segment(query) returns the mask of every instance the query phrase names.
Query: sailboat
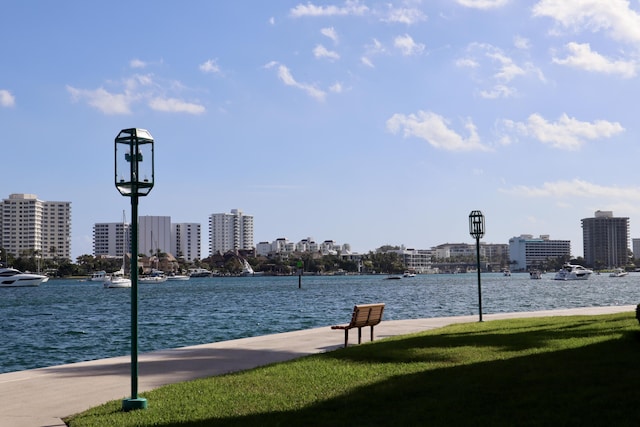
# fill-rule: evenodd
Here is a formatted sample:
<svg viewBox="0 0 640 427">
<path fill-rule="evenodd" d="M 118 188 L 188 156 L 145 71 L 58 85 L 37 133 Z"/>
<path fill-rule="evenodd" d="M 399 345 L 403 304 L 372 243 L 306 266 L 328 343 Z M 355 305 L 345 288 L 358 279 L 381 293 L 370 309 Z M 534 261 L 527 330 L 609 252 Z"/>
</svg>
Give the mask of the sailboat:
<svg viewBox="0 0 640 427">
<path fill-rule="evenodd" d="M 103 284 L 104 288 L 130 288 L 132 285 L 131 279 L 125 276 L 125 263 L 126 251 L 123 251 L 122 266 L 118 271 L 112 273 L 107 277 Z M 123 236 L 124 234 L 125 224 L 126 220 L 124 210 L 123 212 Z"/>
</svg>

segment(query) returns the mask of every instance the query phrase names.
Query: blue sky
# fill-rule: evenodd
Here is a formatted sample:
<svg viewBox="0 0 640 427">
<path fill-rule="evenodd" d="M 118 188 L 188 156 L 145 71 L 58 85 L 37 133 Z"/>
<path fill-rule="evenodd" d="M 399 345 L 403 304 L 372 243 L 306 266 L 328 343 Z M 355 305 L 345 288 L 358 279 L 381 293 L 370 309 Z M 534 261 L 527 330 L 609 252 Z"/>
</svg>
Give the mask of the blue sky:
<svg viewBox="0 0 640 427">
<path fill-rule="evenodd" d="M 255 217 L 255 243 L 283 237 L 296 241 L 309 237 L 351 244 L 354 251 L 367 252 L 387 243 L 425 249 L 446 242 L 474 242 L 468 233 L 468 212 L 479 209 L 486 215 L 486 243 L 504 243 L 518 234 L 549 234 L 552 239 L 571 240 L 573 255 L 583 256 L 581 219 L 605 209 L 630 218 L 632 237 L 638 237 L 635 224 L 640 212 L 640 188 L 637 174 L 639 125 L 640 5 L 622 0 L 496 0 L 318 1 L 163 1 L 57 2 L 3 1 L 0 34 L 0 121 L 3 161 L 0 198 L 13 193 L 33 193 L 43 200 L 72 202 L 72 258 L 92 252 L 92 225 L 97 222 L 119 222 L 123 209 L 130 213 L 130 200 L 119 195 L 113 184 L 114 138 L 122 128 L 147 128 L 155 139 L 156 186 L 140 203 L 140 215 L 170 215 L 173 222 L 201 222 L 203 229 L 203 257 L 208 254 L 208 216 L 237 208 Z"/>
</svg>

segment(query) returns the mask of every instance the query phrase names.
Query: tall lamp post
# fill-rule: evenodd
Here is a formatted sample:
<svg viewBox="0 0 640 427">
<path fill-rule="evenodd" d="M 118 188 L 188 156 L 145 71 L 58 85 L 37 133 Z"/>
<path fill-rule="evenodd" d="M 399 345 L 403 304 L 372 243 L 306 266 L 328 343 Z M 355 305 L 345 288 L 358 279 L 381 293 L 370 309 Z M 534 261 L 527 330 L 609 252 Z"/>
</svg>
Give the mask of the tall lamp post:
<svg viewBox="0 0 640 427">
<path fill-rule="evenodd" d="M 131 291 L 131 398 L 123 400 L 123 411 L 147 408 L 147 400 L 138 396 L 138 241 L 138 198 L 149 194 L 154 184 L 154 141 L 150 133 L 144 129 L 122 129 L 115 139 L 115 185 L 121 195 L 131 198 L 131 269 L 130 275 L 132 284 Z"/>
<path fill-rule="evenodd" d="M 479 321 L 483 322 L 482 313 L 481 279 L 480 256 L 480 238 L 484 237 L 485 229 L 485 223 L 484 216 L 480 210 L 474 210 L 469 215 L 469 229 L 470 235 L 476 239 L 477 270 L 478 294 L 479 317 Z"/>
</svg>

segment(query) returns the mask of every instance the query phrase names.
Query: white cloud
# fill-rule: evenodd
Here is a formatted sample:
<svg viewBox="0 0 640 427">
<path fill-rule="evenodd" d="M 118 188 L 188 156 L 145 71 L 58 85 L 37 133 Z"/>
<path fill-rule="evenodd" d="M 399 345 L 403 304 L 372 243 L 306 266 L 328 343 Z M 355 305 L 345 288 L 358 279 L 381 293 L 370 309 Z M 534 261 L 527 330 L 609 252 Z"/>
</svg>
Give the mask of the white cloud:
<svg viewBox="0 0 640 427">
<path fill-rule="evenodd" d="M 15 104 L 15 98 L 10 91 L 2 89 L 0 89 L 0 106 L 5 107 L 13 107 Z"/>
<path fill-rule="evenodd" d="M 489 99 L 504 98 L 508 98 L 514 96 L 517 92 L 515 88 L 504 85 L 499 84 L 494 86 L 491 90 L 484 90 L 480 91 L 480 96 L 483 98 Z"/>
<path fill-rule="evenodd" d="M 421 10 L 414 8 L 396 8 L 390 5 L 389 10 L 386 15 L 382 20 L 384 22 L 400 23 L 410 25 L 423 21 L 427 21 L 427 17 Z"/>
<path fill-rule="evenodd" d="M 83 100 L 93 107 L 108 115 L 117 114 L 131 114 L 130 105 L 134 100 L 132 97 L 126 94 L 114 94 L 109 92 L 103 88 L 99 88 L 94 90 L 86 90 L 74 88 L 70 86 L 67 86 L 67 90 L 71 95 L 73 101 L 81 101 Z"/>
<path fill-rule="evenodd" d="M 562 199 L 566 197 L 576 198 L 577 197 L 620 200 L 640 200 L 640 187 L 629 187 L 603 186 L 578 179 L 574 179 L 569 181 L 545 182 L 541 187 L 523 186 L 516 186 L 509 189 L 501 189 L 500 191 L 504 193 L 526 197 L 545 197 Z"/>
<path fill-rule="evenodd" d="M 219 65 L 217 64 L 217 60 L 213 59 L 210 59 L 205 62 L 199 66 L 200 71 L 207 73 L 221 74 L 221 71 Z"/>
<path fill-rule="evenodd" d="M 141 60 L 137 59 L 132 59 L 130 62 L 130 67 L 133 68 L 145 68 L 147 65 L 147 63 Z"/>
<path fill-rule="evenodd" d="M 540 0 L 533 8 L 533 15 L 550 17 L 563 27 L 573 29 L 574 31 L 589 30 L 593 32 L 604 31 L 617 40 L 632 43 L 640 42 L 640 15 L 631 9 L 628 0 L 564 0 L 560 1 L 554 0 Z"/>
<path fill-rule="evenodd" d="M 330 51 L 323 46 L 322 45 L 318 45 L 314 48 L 313 53 L 316 58 L 325 58 L 331 60 L 336 60 L 340 58 L 339 54 L 338 53 L 334 51 Z"/>
<path fill-rule="evenodd" d="M 462 68 L 475 68 L 479 67 L 479 63 L 475 60 L 470 58 L 461 58 L 457 60 L 456 59 L 455 64 L 456 66 Z"/>
<path fill-rule="evenodd" d="M 420 43 L 416 43 L 410 35 L 406 34 L 403 36 L 397 36 L 394 40 L 394 46 L 400 50 L 404 56 L 418 55 L 422 53 L 425 49 L 425 45 Z"/>
<path fill-rule="evenodd" d="M 426 140 L 433 147 L 451 151 L 470 151 L 479 150 L 486 151 L 489 149 L 481 143 L 475 126 L 471 120 L 467 120 L 464 126 L 468 132 L 468 136 L 464 137 L 449 127 L 449 122 L 443 117 L 435 113 L 428 111 L 418 111 L 417 114 L 404 115 L 404 114 L 394 114 L 386 123 L 388 130 L 395 134 L 402 131 L 404 137 L 415 137 Z"/>
<path fill-rule="evenodd" d="M 154 110 L 166 112 L 176 112 L 192 114 L 201 114 L 205 112 L 205 107 L 201 105 L 187 102 L 174 98 L 163 98 L 157 97 L 149 100 L 149 107 Z"/>
<path fill-rule="evenodd" d="M 480 9 L 490 9 L 502 7 L 506 5 L 510 0 L 456 0 L 458 4 L 466 7 Z"/>
<path fill-rule="evenodd" d="M 343 87 L 341 83 L 337 82 L 329 88 L 330 91 L 334 93 L 342 93 L 343 91 Z"/>
<path fill-rule="evenodd" d="M 264 66 L 269 69 L 278 66 L 278 76 L 285 85 L 294 87 L 302 90 L 312 97 L 320 101 L 325 101 L 326 93 L 312 85 L 296 81 L 290 71 L 285 65 L 281 65 L 274 61 Z"/>
<path fill-rule="evenodd" d="M 531 47 L 530 40 L 524 37 L 520 36 L 515 36 L 514 39 L 514 46 L 519 49 L 526 50 L 530 48 Z"/>
<path fill-rule="evenodd" d="M 499 64 L 498 69 L 494 76 L 498 81 L 507 82 L 512 81 L 516 76 L 521 76 L 525 74 L 525 70 L 514 62 L 511 58 L 507 56 L 500 50 L 493 50 L 486 53 L 487 57 L 493 60 Z"/>
<path fill-rule="evenodd" d="M 569 56 L 563 59 L 553 58 L 553 62 L 581 69 L 588 71 L 609 74 L 618 74 L 626 78 L 630 78 L 636 76 L 636 63 L 629 61 L 613 61 L 598 53 L 591 50 L 590 44 L 586 43 L 582 44 L 572 42 L 567 44 L 566 47 L 570 52 Z"/>
<path fill-rule="evenodd" d="M 593 140 L 611 137 L 624 131 L 624 129 L 620 123 L 603 120 L 597 120 L 593 122 L 585 122 L 569 117 L 565 113 L 554 123 L 548 121 L 538 114 L 531 114 L 526 123 L 507 120 L 504 121 L 505 128 L 524 135 L 530 135 L 541 142 L 548 144 L 555 148 L 566 150 L 577 150 L 584 144 L 586 140 Z"/>
<path fill-rule="evenodd" d="M 375 66 L 371 60 L 367 57 L 363 56 L 360 59 L 361 63 L 366 66 L 371 68 L 375 68 Z"/>
<path fill-rule="evenodd" d="M 336 31 L 333 27 L 329 27 L 327 28 L 322 28 L 321 30 L 321 34 L 331 39 L 334 43 L 338 43 L 339 39 L 338 35 Z"/>
<path fill-rule="evenodd" d="M 358 15 L 362 15 L 368 12 L 369 9 L 366 5 L 362 4 L 357 0 L 346 0 L 343 6 L 328 5 L 326 6 L 317 6 L 309 2 L 305 5 L 299 4 L 290 10 L 290 15 L 295 18 L 307 16 L 337 16 Z"/>
</svg>

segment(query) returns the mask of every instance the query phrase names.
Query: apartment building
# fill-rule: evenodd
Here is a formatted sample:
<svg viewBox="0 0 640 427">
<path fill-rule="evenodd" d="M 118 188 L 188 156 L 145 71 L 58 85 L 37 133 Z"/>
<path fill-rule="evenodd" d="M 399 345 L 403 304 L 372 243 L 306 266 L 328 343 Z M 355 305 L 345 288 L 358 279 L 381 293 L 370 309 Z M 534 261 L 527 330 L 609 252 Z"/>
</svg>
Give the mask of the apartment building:
<svg viewBox="0 0 640 427">
<path fill-rule="evenodd" d="M 46 259 L 62 258 L 71 259 L 71 202 L 40 201 L 35 194 L 11 194 L 8 199 L 4 199 L 0 213 L 0 244 L 9 253 L 17 257 L 34 251 Z"/>
<path fill-rule="evenodd" d="M 131 248 L 130 231 L 130 224 L 121 222 L 117 223 L 95 223 L 93 229 L 93 236 L 94 256 L 117 257 L 121 257 L 126 253 L 130 253 Z"/>
<path fill-rule="evenodd" d="M 201 224 L 197 223 L 177 223 L 171 225 L 172 233 L 172 248 L 171 253 L 177 258 L 183 258 L 187 261 L 192 262 L 196 259 L 201 259 Z"/>
<path fill-rule="evenodd" d="M 230 213 L 220 213 L 212 214 L 209 219 L 209 246 L 210 254 L 220 253 L 224 253 L 228 251 L 247 250 L 252 250 L 254 247 L 254 220 L 253 216 L 244 214 L 240 209 L 232 209 Z"/>
<path fill-rule="evenodd" d="M 527 233 L 517 237 L 513 237 L 509 239 L 509 257 L 511 264 L 511 269 L 515 271 L 521 270 L 525 271 L 537 268 L 541 265 L 548 259 L 556 259 L 560 257 L 570 257 L 571 253 L 571 246 L 569 240 L 551 240 L 549 235 L 541 235 L 535 238 Z"/>
<path fill-rule="evenodd" d="M 582 218 L 584 258 L 587 266 L 599 268 L 604 267 L 618 267 L 625 266 L 628 262 L 629 236 L 629 217 L 614 217 L 612 211 L 602 211 L 598 210 L 592 218 Z"/>
</svg>

